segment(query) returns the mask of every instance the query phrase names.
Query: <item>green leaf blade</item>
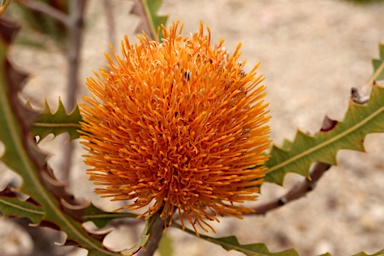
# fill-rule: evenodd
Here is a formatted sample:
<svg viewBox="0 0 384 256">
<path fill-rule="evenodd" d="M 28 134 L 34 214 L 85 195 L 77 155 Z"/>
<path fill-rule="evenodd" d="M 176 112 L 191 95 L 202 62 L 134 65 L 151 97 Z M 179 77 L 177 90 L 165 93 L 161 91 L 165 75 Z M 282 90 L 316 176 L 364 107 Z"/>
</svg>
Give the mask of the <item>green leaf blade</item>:
<svg viewBox="0 0 384 256">
<path fill-rule="evenodd" d="M 100 229 L 105 227 L 111 220 L 121 218 L 137 218 L 137 214 L 121 212 L 123 213 L 115 213 L 107 212 L 103 211 L 96 207 L 92 204 L 90 204 L 86 209 L 84 214 L 83 216 L 83 220 L 84 222 L 91 221 Z"/>
<path fill-rule="evenodd" d="M 26 76 L 23 72 L 15 69 L 7 59 L 7 49 L 8 51 L 7 39 L 14 36 L 9 33 L 15 33 L 16 30 L 9 24 L 0 20 L 0 122 L 1 126 L 0 133 L 0 141 L 4 142 L 5 150 L 4 154 L 0 159 L 2 161 L 22 177 L 23 183 L 19 190 L 28 195 L 44 209 L 45 213 L 43 220 L 54 223 L 58 226 L 66 233 L 69 240 L 74 241 L 86 249 L 92 255 L 119 255 L 105 249 L 100 241 L 90 236 L 83 228 L 81 224 L 63 212 L 58 201 L 50 192 L 40 178 L 44 170 L 46 155 L 41 153 L 30 136 L 29 130 L 37 116 L 31 109 L 20 103 L 17 95 L 21 88 L 22 82 Z M 17 202 L 13 200 L 3 200 L 3 205 L 11 202 L 16 206 L 12 214 L 10 208 L 6 209 L 8 214 L 22 215 L 17 211 Z"/>
<path fill-rule="evenodd" d="M 240 244 L 238 240 L 235 236 L 230 236 L 226 237 L 216 238 L 200 234 L 198 237 L 193 230 L 187 228 L 183 228 L 179 223 L 173 223 L 173 226 L 178 228 L 189 234 L 212 243 L 222 246 L 226 251 L 234 250 L 245 254 L 249 256 L 300 256 L 294 249 L 290 249 L 279 252 L 270 252 L 265 244 L 261 243 L 246 244 L 244 245 Z"/>
<path fill-rule="evenodd" d="M 355 256 L 383 256 L 384 254 L 384 249 L 382 250 L 381 250 L 373 254 L 368 254 L 364 252 L 362 252 L 352 255 Z"/>
<path fill-rule="evenodd" d="M 41 222 L 45 214 L 44 210 L 39 206 L 27 201 L 28 200 L 23 200 L 19 199 L 16 195 L 7 188 L 6 190 L 0 192 L 0 211 L 4 217 L 13 217 L 22 218 L 24 217 L 30 219 L 33 223 L 37 224 Z"/>
<path fill-rule="evenodd" d="M 265 179 L 266 182 L 270 182 L 282 185 L 286 173 L 291 172 L 297 173 L 305 176 L 309 176 L 309 168 L 312 163 L 317 162 L 321 162 L 332 165 L 336 165 L 336 156 L 338 151 L 344 149 L 364 151 L 364 139 L 367 134 L 372 133 L 384 132 L 384 126 L 381 124 L 384 119 L 384 88 L 377 85 L 373 87 L 370 99 L 367 104 L 361 105 L 351 101 L 346 115 L 343 121 L 337 123 L 335 127 L 328 131 L 321 131 L 314 136 L 310 136 L 299 131 L 289 150 L 284 150 L 274 146 L 272 147 L 270 160 L 265 164 L 268 168 Z"/>
<path fill-rule="evenodd" d="M 55 136 L 68 132 L 71 141 L 80 137 L 78 130 L 82 129 L 81 128 L 80 123 L 83 120 L 77 103 L 75 107 L 68 115 L 60 98 L 57 110 L 53 113 L 50 108 L 47 101 L 45 101 L 44 109 L 38 117 L 36 121 L 33 125 L 31 132 L 33 136 L 38 136 L 40 137 L 39 141 L 43 140 L 47 135 L 52 134 Z"/>
<path fill-rule="evenodd" d="M 376 79 L 377 80 L 384 80 L 384 69 L 382 65 L 383 65 L 384 61 L 384 44 L 380 44 L 379 47 L 380 58 L 378 59 L 374 59 L 372 62 Z"/>
<path fill-rule="evenodd" d="M 146 10 L 148 22 L 149 22 L 152 32 L 153 36 L 157 34 L 157 30 L 161 25 L 165 25 L 167 21 L 168 16 L 161 16 L 157 15 L 159 9 L 160 9 L 162 2 L 162 0 L 142 0 Z"/>
</svg>

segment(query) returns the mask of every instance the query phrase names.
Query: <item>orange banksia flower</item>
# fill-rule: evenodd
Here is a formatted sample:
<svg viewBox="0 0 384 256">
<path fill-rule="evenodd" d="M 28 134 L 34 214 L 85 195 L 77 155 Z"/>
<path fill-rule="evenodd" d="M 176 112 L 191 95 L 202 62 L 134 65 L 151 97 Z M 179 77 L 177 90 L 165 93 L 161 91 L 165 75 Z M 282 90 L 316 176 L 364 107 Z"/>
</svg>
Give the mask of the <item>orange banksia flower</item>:
<svg viewBox="0 0 384 256">
<path fill-rule="evenodd" d="M 182 36 L 182 29 L 174 22 L 169 30 L 161 29 L 164 37 L 161 41 L 152 41 L 145 35 L 139 37 L 139 43 L 131 45 L 126 36 L 122 43 L 122 57 L 117 56 L 113 51 L 112 56 L 106 55 L 109 62 L 109 69 L 101 69 L 95 78 L 87 78 L 87 85 L 92 93 L 92 97 L 85 97 L 86 104 L 80 105 L 83 117 L 82 130 L 82 142 L 89 154 L 85 156 L 85 163 L 91 167 L 87 172 L 94 183 L 101 187 L 96 189 L 96 193 L 114 200 L 129 200 L 128 204 L 117 210 L 125 209 L 136 210 L 144 207 L 145 211 L 141 216 L 149 217 L 160 211 L 160 216 L 166 224 L 171 224 L 173 215 L 177 212 L 184 228 L 183 217 L 192 225 L 197 233 L 197 225 L 207 232 L 208 220 L 219 221 L 217 217 L 227 215 L 238 217 L 253 210 L 240 205 L 247 200 L 256 200 L 265 170 L 262 164 L 268 159 L 263 153 L 269 146 L 269 129 L 266 105 L 263 101 L 264 94 L 263 76 L 256 76 L 257 65 L 247 74 L 242 70 L 246 62 L 238 63 L 240 44 L 231 57 L 224 48 L 223 41 L 212 47 L 210 29 L 205 35 L 202 23 L 198 33 Z"/>
</svg>

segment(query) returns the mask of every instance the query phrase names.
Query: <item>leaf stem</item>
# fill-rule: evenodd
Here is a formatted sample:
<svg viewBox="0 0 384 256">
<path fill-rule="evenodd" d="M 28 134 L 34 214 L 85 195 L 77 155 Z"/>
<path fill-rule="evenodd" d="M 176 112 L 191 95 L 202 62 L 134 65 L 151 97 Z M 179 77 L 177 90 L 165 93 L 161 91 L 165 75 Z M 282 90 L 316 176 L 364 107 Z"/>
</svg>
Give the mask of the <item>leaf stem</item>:
<svg viewBox="0 0 384 256">
<path fill-rule="evenodd" d="M 141 256 L 150 256 L 154 255 L 155 252 L 159 246 L 163 233 L 164 226 L 164 222 L 162 218 L 158 217 L 157 217 L 155 221 L 152 225 L 149 235 L 150 235 L 148 243 L 145 248 L 145 249 L 140 251 L 138 255 Z"/>
<path fill-rule="evenodd" d="M 324 163 L 316 162 L 313 167 L 310 174 L 310 177 L 305 179 L 302 183 L 296 186 L 283 196 L 266 203 L 261 204 L 253 208 L 254 212 L 246 214 L 249 215 L 256 215 L 265 214 L 270 211 L 276 209 L 285 205 L 290 202 L 305 196 L 308 193 L 314 189 L 317 183 L 321 178 L 326 171 L 332 166 Z"/>
</svg>

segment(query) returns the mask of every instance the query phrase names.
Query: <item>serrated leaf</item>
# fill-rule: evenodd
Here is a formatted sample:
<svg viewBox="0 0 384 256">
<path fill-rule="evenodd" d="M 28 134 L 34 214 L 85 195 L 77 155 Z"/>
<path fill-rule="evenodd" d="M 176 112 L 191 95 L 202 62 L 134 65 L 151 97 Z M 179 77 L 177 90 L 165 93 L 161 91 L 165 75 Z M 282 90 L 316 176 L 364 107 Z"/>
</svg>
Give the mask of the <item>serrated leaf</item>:
<svg viewBox="0 0 384 256">
<path fill-rule="evenodd" d="M 7 187 L 6 189 L 0 192 L 0 211 L 4 217 L 16 217 L 20 218 L 25 217 L 29 219 L 34 223 L 40 223 L 42 220 L 45 214 L 42 208 L 26 200 L 22 200 L 18 198 L 16 194 Z"/>
<path fill-rule="evenodd" d="M 4 142 L 5 151 L 1 159 L 6 165 L 23 177 L 23 183 L 19 190 L 28 195 L 41 206 L 45 213 L 43 220 L 54 224 L 61 228 L 67 235 L 69 241 L 73 241 L 88 250 L 89 254 L 94 255 L 118 255 L 105 249 L 104 249 L 101 242 L 89 236 L 79 223 L 63 212 L 58 201 L 47 189 L 40 178 L 43 173 L 47 173 L 46 158 L 47 156 L 40 151 L 30 136 L 29 132 L 34 120 L 38 115 L 19 102 L 18 94 L 26 77 L 24 73 L 14 68 L 7 58 L 7 51 L 9 42 L 8 38 L 13 38 L 17 31 L 14 25 L 10 23 L 0 19 L 0 122 L 1 126 L 0 133 L 0 141 Z"/>
<path fill-rule="evenodd" d="M 280 256 L 298 256 L 298 253 L 294 250 L 293 249 L 287 250 L 281 252 L 273 253 L 269 251 L 266 245 L 261 243 L 241 245 L 238 241 L 238 239 L 234 236 L 230 236 L 228 237 L 218 238 L 214 238 L 216 244 L 218 244 L 228 251 L 233 250 L 235 250 L 243 253 L 246 255 L 253 256 L 257 255 Z"/>
<path fill-rule="evenodd" d="M 157 15 L 158 11 L 162 4 L 162 0 L 136 0 L 131 13 L 135 14 L 142 18 L 141 22 L 134 32 L 139 33 L 143 30 L 148 35 L 154 39 L 158 36 L 160 39 L 162 35 L 157 35 L 158 33 L 158 29 L 162 24 L 165 25 L 169 16 L 161 16 Z"/>
<path fill-rule="evenodd" d="M 352 256 L 383 256 L 384 254 L 384 249 L 382 250 L 381 250 L 373 254 L 368 254 L 364 252 L 361 252 L 354 255 Z"/>
<path fill-rule="evenodd" d="M 348 110 L 343 121 L 336 124 L 332 129 L 325 131 L 321 131 L 314 136 L 311 136 L 299 131 L 298 132 L 295 139 L 290 146 L 289 150 L 273 146 L 270 153 L 271 157 L 266 164 L 268 168 L 265 179 L 265 181 L 282 185 L 285 174 L 289 172 L 294 172 L 307 177 L 309 174 L 309 168 L 312 163 L 317 162 L 321 162 L 332 165 L 337 165 L 336 156 L 338 151 L 342 149 L 347 149 L 360 151 L 364 151 L 364 139 L 367 134 L 372 133 L 384 132 L 383 119 L 384 121 L 384 88 L 377 85 L 375 85 L 372 90 L 369 101 L 363 105 L 350 101 Z"/>
<path fill-rule="evenodd" d="M 77 130 L 81 129 L 80 122 L 82 121 L 82 117 L 79 110 L 79 106 L 76 104 L 75 108 L 68 114 L 60 98 L 59 97 L 58 107 L 56 111 L 52 113 L 47 101 L 45 101 L 44 109 L 39 115 L 37 119 L 34 123 L 31 132 L 33 136 L 38 136 L 40 137 L 39 141 L 43 140 L 47 136 L 50 134 L 56 136 L 63 133 L 68 132 L 71 140 L 77 139 L 80 135 Z"/>
<path fill-rule="evenodd" d="M 379 47 L 380 58 L 379 59 L 375 59 L 372 61 L 374 69 L 374 73 L 375 73 L 376 80 L 384 80 L 384 66 L 382 65 L 384 62 L 384 45 L 382 44 L 380 44 Z"/>
<path fill-rule="evenodd" d="M 86 209 L 83 216 L 83 220 L 84 222 L 89 221 L 91 221 L 100 229 L 106 226 L 111 220 L 119 218 L 137 218 L 138 215 L 131 213 L 123 213 L 125 212 L 119 213 L 112 213 L 103 211 L 96 207 L 92 204 L 90 204 Z"/>
<path fill-rule="evenodd" d="M 238 251 L 246 255 L 253 256 L 298 256 L 299 254 L 293 249 L 286 250 L 279 252 L 270 252 L 265 244 L 261 243 L 246 244 L 244 245 L 240 244 L 235 236 L 224 237 L 220 238 L 215 238 L 208 236 L 200 234 L 198 237 L 209 242 L 222 246 L 227 251 L 233 250 Z M 193 230 L 186 228 L 182 229 L 181 225 L 175 223 L 172 225 L 192 235 L 197 236 Z"/>
</svg>

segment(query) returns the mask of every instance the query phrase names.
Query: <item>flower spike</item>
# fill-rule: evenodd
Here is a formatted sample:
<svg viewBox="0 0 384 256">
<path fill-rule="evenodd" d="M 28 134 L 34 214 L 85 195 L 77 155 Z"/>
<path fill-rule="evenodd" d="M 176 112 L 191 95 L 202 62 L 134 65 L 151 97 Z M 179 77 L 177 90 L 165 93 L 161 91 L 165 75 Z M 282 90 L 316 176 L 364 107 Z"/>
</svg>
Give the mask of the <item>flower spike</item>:
<svg viewBox="0 0 384 256">
<path fill-rule="evenodd" d="M 269 158 L 262 153 L 270 146 L 267 104 L 263 102 L 264 92 L 263 77 L 256 74 L 257 64 L 248 74 L 243 70 L 245 63 L 239 64 L 240 44 L 231 57 L 225 49 L 222 40 L 212 48 L 210 30 L 205 34 L 202 22 L 198 33 L 181 36 L 182 29 L 177 21 L 167 29 L 162 26 L 163 40 L 152 41 L 144 34 L 138 38 L 140 42 L 132 46 L 126 36 L 122 43 L 122 58 L 112 50 L 112 56 L 106 54 L 110 69 L 100 69 L 100 74 L 95 73 L 95 77 L 87 79 L 87 84 L 93 96 L 84 98 L 87 103 L 80 105 L 84 121 L 82 125 L 82 143 L 88 152 L 84 161 L 90 168 L 87 172 L 98 187 L 95 192 L 114 201 L 128 200 L 128 204 L 121 208 L 133 210 L 144 208 L 145 212 L 140 216 L 148 218 L 160 210 L 160 216 L 166 224 L 171 224 L 174 213 L 179 214 L 184 227 L 183 217 L 189 222 L 197 233 L 197 226 L 207 232 L 207 227 L 214 231 L 207 221 L 219 221 L 217 217 L 227 215 L 241 218 L 241 214 L 253 211 L 241 205 L 245 201 L 257 199 L 266 168 L 261 165 Z"/>
</svg>

